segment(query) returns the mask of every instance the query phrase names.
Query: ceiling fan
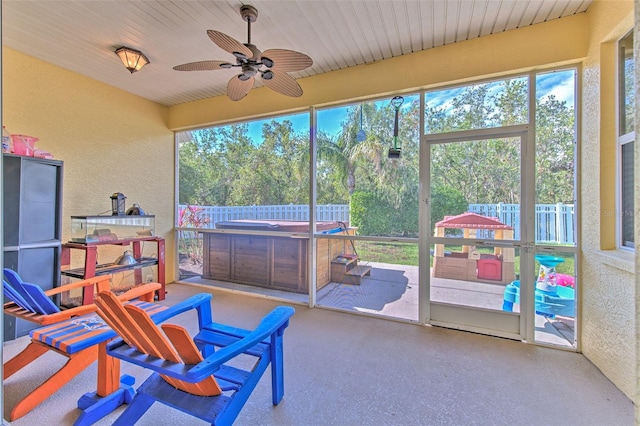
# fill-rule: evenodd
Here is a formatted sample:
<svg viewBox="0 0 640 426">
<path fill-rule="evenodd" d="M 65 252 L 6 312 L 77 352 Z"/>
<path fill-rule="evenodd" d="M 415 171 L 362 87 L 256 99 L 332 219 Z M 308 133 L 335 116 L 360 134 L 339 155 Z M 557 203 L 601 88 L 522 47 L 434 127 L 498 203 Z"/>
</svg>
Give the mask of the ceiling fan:
<svg viewBox="0 0 640 426">
<path fill-rule="evenodd" d="M 301 96 L 303 92 L 300 86 L 287 72 L 299 71 L 307 68 L 313 64 L 312 58 L 302 53 L 284 49 L 269 49 L 262 52 L 251 42 L 251 24 L 257 20 L 258 13 L 256 8 L 244 4 L 240 9 L 240 13 L 243 19 L 248 25 L 248 41 L 244 44 L 225 34 L 214 30 L 207 30 L 207 34 L 212 41 L 222 49 L 235 56 L 235 63 L 218 60 L 212 60 L 186 63 L 172 68 L 178 71 L 203 71 L 236 68 L 240 68 L 242 72 L 232 77 L 229 81 L 227 87 L 227 96 L 234 101 L 242 100 L 254 85 L 256 75 L 260 75 L 264 84 L 273 90 L 286 96 L 297 97 Z"/>
</svg>

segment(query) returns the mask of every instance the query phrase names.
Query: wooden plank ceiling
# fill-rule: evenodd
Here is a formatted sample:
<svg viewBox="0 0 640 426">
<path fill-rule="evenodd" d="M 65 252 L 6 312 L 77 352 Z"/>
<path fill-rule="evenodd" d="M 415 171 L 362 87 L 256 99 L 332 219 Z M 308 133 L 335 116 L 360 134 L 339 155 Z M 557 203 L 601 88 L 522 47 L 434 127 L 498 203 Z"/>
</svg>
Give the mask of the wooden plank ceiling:
<svg viewBox="0 0 640 426">
<path fill-rule="evenodd" d="M 238 71 L 230 69 L 198 72 L 179 72 L 172 69 L 174 65 L 203 60 L 233 60 L 232 56 L 218 47 L 207 37 L 206 30 L 211 29 L 222 32 L 243 43 L 247 42 L 247 25 L 240 16 L 241 1 L 215 0 L 67 0 L 53 1 L 31 0 L 2 1 L 2 44 L 10 48 L 167 106 L 225 94 L 227 82 Z M 585 12 L 592 0 L 318 0 L 289 1 L 271 0 L 252 0 L 249 4 L 257 8 L 259 16 L 251 28 L 251 41 L 260 49 L 283 48 L 302 52 L 314 59 L 313 67 L 291 74 L 295 79 L 372 62 Z M 131 75 L 122 65 L 113 50 L 122 45 L 142 50 L 152 62 L 141 71 Z M 262 85 L 257 77 L 256 86 Z"/>
</svg>

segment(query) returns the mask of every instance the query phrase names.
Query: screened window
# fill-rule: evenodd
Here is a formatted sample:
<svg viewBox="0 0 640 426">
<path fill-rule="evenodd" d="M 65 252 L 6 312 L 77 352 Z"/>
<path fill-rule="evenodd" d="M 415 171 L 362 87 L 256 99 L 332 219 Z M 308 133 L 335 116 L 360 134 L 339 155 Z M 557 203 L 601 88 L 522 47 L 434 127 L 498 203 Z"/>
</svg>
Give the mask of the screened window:
<svg viewBox="0 0 640 426">
<path fill-rule="evenodd" d="M 406 94 L 395 107 L 389 98 L 379 100 L 319 110 L 317 114 L 318 141 L 317 146 L 317 205 L 345 205 L 349 210 L 349 224 L 358 229 L 358 235 L 418 237 L 419 151 L 419 120 L 420 100 L 418 94 Z M 396 113 L 398 118 L 397 135 L 394 136 Z M 319 210 L 317 219 L 322 220 Z"/>
<path fill-rule="evenodd" d="M 240 207 L 257 206 L 308 205 L 308 182 L 309 114 L 305 113 L 244 122 L 178 133 L 179 173 L 179 202 L 181 206 L 189 205 L 227 207 L 232 207 L 238 210 L 230 213 L 235 218 L 247 218 L 246 208 Z M 279 217 L 268 217 L 275 220 Z"/>
<path fill-rule="evenodd" d="M 425 95 L 425 134 L 433 134 L 464 130 L 471 130 L 529 123 L 529 115 L 527 98 L 529 89 L 527 77 L 515 77 L 509 79 L 480 83 L 464 86 L 428 92 Z"/>
<path fill-rule="evenodd" d="M 619 202 L 619 239 L 621 247 L 635 248 L 634 229 L 634 150 L 635 130 L 634 125 L 635 117 L 634 94 L 634 65 L 633 42 L 633 31 L 629 33 L 619 41 L 619 68 L 618 77 L 619 93 L 618 114 L 619 118 L 618 145 L 619 168 L 618 172 Z"/>
<path fill-rule="evenodd" d="M 309 217 L 309 112 L 187 131 L 177 133 L 179 174 L 178 207 L 177 218 L 180 279 L 196 276 L 217 277 L 218 270 L 215 262 L 209 263 L 209 259 L 218 256 L 219 240 L 205 237 L 207 230 L 219 229 L 219 223 L 237 220 L 266 221 L 280 220 L 307 221 Z"/>
<path fill-rule="evenodd" d="M 574 202 L 575 196 L 575 144 L 576 136 L 575 117 L 575 91 L 577 74 L 576 69 L 564 69 L 536 74 L 536 118 L 535 187 L 536 191 L 535 232 L 536 242 L 543 244 L 576 245 L 576 210 Z"/>
</svg>

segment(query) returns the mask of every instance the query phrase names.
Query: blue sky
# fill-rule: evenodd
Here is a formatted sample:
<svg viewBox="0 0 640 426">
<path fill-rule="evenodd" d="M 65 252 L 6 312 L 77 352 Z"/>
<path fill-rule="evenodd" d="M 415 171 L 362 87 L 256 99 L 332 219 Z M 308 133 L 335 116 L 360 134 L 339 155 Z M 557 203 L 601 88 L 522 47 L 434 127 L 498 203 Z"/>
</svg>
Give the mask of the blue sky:
<svg viewBox="0 0 640 426">
<path fill-rule="evenodd" d="M 566 101 L 568 106 L 573 107 L 575 100 L 575 70 L 564 70 L 543 74 L 539 74 L 536 83 L 538 96 L 543 97 L 552 94 L 560 101 Z"/>
<path fill-rule="evenodd" d="M 558 100 L 567 102 L 568 106 L 573 107 L 574 101 L 575 74 L 574 70 L 561 70 L 537 75 L 536 82 L 536 90 L 538 98 L 554 95 Z M 432 108 L 435 107 L 445 108 L 456 96 L 464 90 L 464 87 L 431 92 L 426 93 L 425 99 L 428 107 Z M 489 92 L 495 92 L 502 86 L 499 82 L 489 84 Z"/>
<path fill-rule="evenodd" d="M 318 110 L 317 115 L 318 125 L 321 130 L 333 134 L 337 134 L 341 129 L 341 124 L 346 118 L 348 109 L 357 104 L 352 104 L 343 106 Z M 286 120 L 290 120 L 295 131 L 303 132 L 308 130 L 309 124 L 309 116 L 307 112 L 298 114 L 279 117 L 274 119 L 279 122 Z M 257 120 L 249 123 L 249 134 L 251 138 L 255 140 L 261 138 L 261 130 L 263 124 L 271 119 L 265 120 Z M 409 101 L 410 97 L 407 97 L 402 107 L 405 108 L 411 105 Z M 390 102 L 391 99 L 376 101 L 383 104 Z"/>
<path fill-rule="evenodd" d="M 274 118 L 264 119 L 253 121 L 248 123 L 248 127 L 249 137 L 253 140 L 261 140 L 262 128 L 263 124 L 273 121 L 280 122 L 287 120 L 291 122 L 295 132 L 304 132 L 308 131 L 309 125 L 309 114 L 305 111 L 304 113 L 282 116 Z"/>
<path fill-rule="evenodd" d="M 324 131 L 335 134 L 341 130 L 341 123 L 347 115 L 347 110 L 353 105 L 348 105 L 340 107 L 318 110 L 317 116 L 319 127 Z M 284 116 L 273 119 L 278 122 L 289 120 L 292 124 L 295 131 L 306 132 L 309 127 L 309 114 L 305 112 L 297 114 Z M 255 140 L 261 138 L 262 125 L 266 122 L 273 120 L 271 118 L 266 120 L 257 120 L 249 123 L 249 134 L 251 138 Z"/>
<path fill-rule="evenodd" d="M 542 74 L 538 74 L 536 81 L 537 97 L 542 97 L 553 95 L 560 101 L 565 101 L 571 108 L 574 103 L 575 70 L 561 70 Z M 341 129 L 341 124 L 345 119 L 348 109 L 355 104 L 318 110 L 317 117 L 319 129 L 328 133 L 337 134 Z M 273 120 L 280 122 L 286 120 L 291 122 L 296 132 L 307 132 L 309 125 L 309 114 L 306 112 L 269 119 L 249 122 L 249 136 L 255 141 L 261 140 L 262 126 L 265 122 Z M 425 97 L 428 107 L 444 107 L 465 88 L 454 88 L 433 92 L 428 92 Z M 499 82 L 489 88 L 495 90 L 499 89 Z M 403 107 L 407 107 L 411 103 L 406 98 Z M 390 99 L 377 101 L 381 103 L 390 102 Z"/>
</svg>

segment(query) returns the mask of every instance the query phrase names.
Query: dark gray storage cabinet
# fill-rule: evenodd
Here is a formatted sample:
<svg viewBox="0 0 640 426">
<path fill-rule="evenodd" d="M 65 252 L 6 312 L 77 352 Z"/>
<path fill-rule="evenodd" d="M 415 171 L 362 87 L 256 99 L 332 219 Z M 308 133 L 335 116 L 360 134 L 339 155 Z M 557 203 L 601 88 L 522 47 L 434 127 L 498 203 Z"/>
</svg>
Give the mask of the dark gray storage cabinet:
<svg viewBox="0 0 640 426">
<path fill-rule="evenodd" d="M 60 286 L 60 271 L 63 161 L 51 160 L 7 154 L 3 154 L 3 266 L 15 270 L 25 281 L 37 284 L 45 290 Z M 8 315 L 4 315 L 4 341 L 11 340 L 26 334 L 36 326 L 32 323 L 17 319 Z"/>
</svg>

